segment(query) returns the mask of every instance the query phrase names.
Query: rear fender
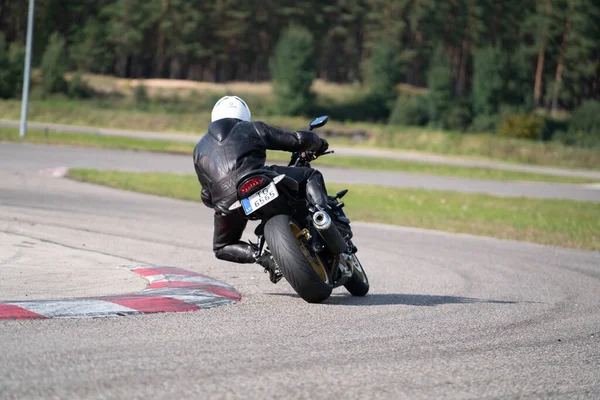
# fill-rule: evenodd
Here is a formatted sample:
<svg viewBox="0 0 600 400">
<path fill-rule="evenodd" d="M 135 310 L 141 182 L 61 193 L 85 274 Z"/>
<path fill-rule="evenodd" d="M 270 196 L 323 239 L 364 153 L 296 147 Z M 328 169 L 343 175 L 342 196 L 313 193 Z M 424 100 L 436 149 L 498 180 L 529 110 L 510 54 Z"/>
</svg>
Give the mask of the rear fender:
<svg viewBox="0 0 600 400">
<path fill-rule="evenodd" d="M 241 180 L 239 182 L 237 186 L 237 196 L 238 200 L 229 207 L 229 210 L 234 210 L 241 207 L 241 199 L 248 197 L 266 187 L 272 182 L 276 185 L 285 187 L 294 193 L 298 191 L 299 187 L 298 182 L 284 174 L 281 174 L 273 176 L 268 176 L 263 173 L 258 173 L 254 174 L 248 175 Z M 256 178 L 262 178 L 263 181 L 245 193 L 241 193 L 241 189 L 245 183 Z"/>
</svg>

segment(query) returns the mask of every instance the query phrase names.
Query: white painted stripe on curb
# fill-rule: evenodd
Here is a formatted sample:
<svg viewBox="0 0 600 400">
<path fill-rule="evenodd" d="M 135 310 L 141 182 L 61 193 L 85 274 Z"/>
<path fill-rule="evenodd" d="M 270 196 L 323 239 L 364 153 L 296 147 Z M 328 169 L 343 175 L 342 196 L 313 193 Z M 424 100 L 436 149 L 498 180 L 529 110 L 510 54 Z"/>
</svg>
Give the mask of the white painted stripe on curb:
<svg viewBox="0 0 600 400">
<path fill-rule="evenodd" d="M 100 300 L 74 299 L 72 300 L 54 300 L 42 301 L 20 302 L 14 302 L 8 303 L 50 318 L 83 318 L 94 317 L 113 316 L 117 314 L 141 314 L 141 312 L 118 304 Z"/>
<path fill-rule="evenodd" d="M 157 296 L 166 297 L 182 301 L 186 303 L 195 305 L 202 308 L 207 308 L 207 304 L 209 306 L 233 303 L 235 301 L 230 298 L 224 297 L 197 289 L 173 288 L 165 288 L 161 289 L 148 289 L 150 293 Z"/>
<path fill-rule="evenodd" d="M 119 265 L 119 267 L 129 270 L 133 272 L 134 272 L 135 269 L 142 269 L 142 268 L 146 269 L 155 267 L 154 265 L 142 264 L 137 264 L 135 265 Z"/>
<path fill-rule="evenodd" d="M 176 282 L 199 283 L 203 283 L 208 284 L 213 286 L 217 286 L 226 288 L 230 288 L 231 286 L 223 282 L 217 281 L 217 280 L 201 276 L 191 276 L 169 274 L 159 275 L 147 276 L 143 277 L 151 283 L 164 282 Z"/>
<path fill-rule="evenodd" d="M 211 293 L 201 289 L 191 288 L 192 289 L 184 288 L 161 288 L 155 289 L 149 288 L 137 293 L 142 295 L 147 294 L 155 296 L 175 298 L 175 296 L 180 295 L 192 297 L 197 296 L 204 298 L 218 298 L 223 297 L 216 294 Z"/>
<path fill-rule="evenodd" d="M 160 274 L 156 275 L 151 275 L 143 276 L 143 278 L 147 280 L 150 284 L 158 282 L 168 282 L 164 275 Z"/>
<path fill-rule="evenodd" d="M 217 296 L 206 296 L 206 297 L 195 295 L 165 295 L 165 296 L 173 299 L 182 301 L 186 303 L 195 305 L 201 308 L 205 308 L 214 307 L 219 305 L 232 303 L 235 302 L 231 299 L 226 298 Z"/>
</svg>

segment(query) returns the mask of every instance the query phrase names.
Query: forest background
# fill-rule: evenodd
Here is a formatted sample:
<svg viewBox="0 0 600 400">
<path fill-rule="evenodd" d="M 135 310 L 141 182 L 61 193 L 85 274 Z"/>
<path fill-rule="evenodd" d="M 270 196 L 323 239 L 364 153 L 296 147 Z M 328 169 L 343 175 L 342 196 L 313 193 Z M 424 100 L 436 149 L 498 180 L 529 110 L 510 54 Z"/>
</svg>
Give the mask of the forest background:
<svg viewBox="0 0 600 400">
<path fill-rule="evenodd" d="M 124 110 L 129 107 L 150 112 L 191 113 L 210 110 L 216 99 L 230 90 L 231 83 L 248 82 L 242 93 L 260 117 L 329 114 L 333 120 L 395 126 L 417 126 L 459 132 L 477 132 L 593 149 L 600 149 L 600 0 L 448 0 L 339 0 L 327 2 L 312 0 L 219 0 L 210 2 L 199 0 L 37 0 L 35 9 L 32 102 L 51 103 L 76 99 L 77 103 Z M 28 1 L 0 0 L 0 97 L 7 114 L 21 94 Z M 150 92 L 144 80 L 157 78 L 222 84 L 220 90 L 163 90 Z M 269 83 L 269 94 L 252 90 L 264 83 Z M 129 85 L 113 86 L 119 77 L 127 80 Z"/>
</svg>

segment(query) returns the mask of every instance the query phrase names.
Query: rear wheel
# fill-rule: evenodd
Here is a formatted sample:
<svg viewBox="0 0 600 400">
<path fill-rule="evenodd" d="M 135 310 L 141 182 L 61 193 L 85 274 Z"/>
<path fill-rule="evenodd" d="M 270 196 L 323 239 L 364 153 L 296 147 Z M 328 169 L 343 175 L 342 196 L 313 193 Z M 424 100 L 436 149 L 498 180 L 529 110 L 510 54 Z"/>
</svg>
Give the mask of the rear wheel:
<svg viewBox="0 0 600 400">
<path fill-rule="evenodd" d="M 355 253 L 349 258 L 349 262 L 353 264 L 353 275 L 347 282 L 344 286 L 353 296 L 365 296 L 368 292 L 370 287 L 367 275 L 362 266 Z"/>
<path fill-rule="evenodd" d="M 266 222 L 264 232 L 265 238 L 273 257 L 282 271 L 283 275 L 300 297 L 310 303 L 319 303 L 327 299 L 331 294 L 333 286 L 327 270 L 326 265 L 320 257 L 312 252 L 309 242 L 308 233 L 301 225 L 288 215 L 277 215 Z"/>
</svg>

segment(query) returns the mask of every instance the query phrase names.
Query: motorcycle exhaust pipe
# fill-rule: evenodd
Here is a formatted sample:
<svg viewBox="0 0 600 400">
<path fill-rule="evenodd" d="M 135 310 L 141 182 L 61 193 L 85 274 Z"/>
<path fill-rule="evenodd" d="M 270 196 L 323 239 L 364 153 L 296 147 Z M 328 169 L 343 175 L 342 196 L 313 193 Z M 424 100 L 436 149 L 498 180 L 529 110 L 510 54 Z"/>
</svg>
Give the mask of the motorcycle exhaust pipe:
<svg viewBox="0 0 600 400">
<path fill-rule="evenodd" d="M 347 246 L 345 240 L 327 213 L 323 211 L 318 211 L 313 214 L 313 224 L 319 233 L 321 237 L 331 252 L 336 255 L 345 252 Z"/>
</svg>

